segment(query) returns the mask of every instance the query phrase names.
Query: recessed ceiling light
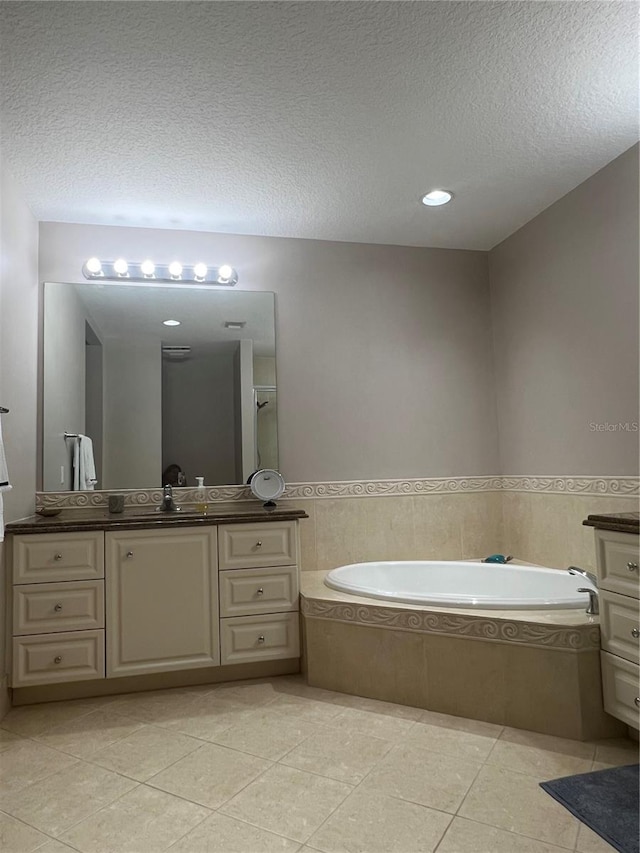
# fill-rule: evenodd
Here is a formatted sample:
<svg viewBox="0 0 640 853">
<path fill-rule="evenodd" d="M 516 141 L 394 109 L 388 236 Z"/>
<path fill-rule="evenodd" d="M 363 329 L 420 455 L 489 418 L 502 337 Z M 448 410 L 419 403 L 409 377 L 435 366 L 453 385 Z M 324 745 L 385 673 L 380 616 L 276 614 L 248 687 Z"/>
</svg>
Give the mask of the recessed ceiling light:
<svg viewBox="0 0 640 853">
<path fill-rule="evenodd" d="M 180 321 L 173 319 L 170 319 L 163 321 L 163 324 L 167 326 L 178 326 L 182 323 Z"/>
<path fill-rule="evenodd" d="M 452 200 L 453 195 L 450 191 L 439 189 L 434 189 L 425 194 L 422 198 L 422 203 L 426 206 L 440 206 L 446 204 Z"/>
<path fill-rule="evenodd" d="M 238 330 L 243 329 L 246 325 L 246 321 L 225 321 L 224 326 L 228 329 Z"/>
</svg>

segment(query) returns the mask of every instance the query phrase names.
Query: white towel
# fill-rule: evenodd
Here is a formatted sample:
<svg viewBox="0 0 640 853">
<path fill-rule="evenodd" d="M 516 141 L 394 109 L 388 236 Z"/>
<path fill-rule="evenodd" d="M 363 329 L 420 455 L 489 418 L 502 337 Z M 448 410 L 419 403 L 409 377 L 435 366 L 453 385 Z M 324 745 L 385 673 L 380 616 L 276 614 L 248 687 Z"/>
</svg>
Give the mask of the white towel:
<svg viewBox="0 0 640 853">
<path fill-rule="evenodd" d="M 9 477 L 2 435 L 1 418 L 0 419 L 0 542 L 4 541 L 4 525 L 3 502 L 3 498 L 2 493 L 10 490 L 12 487 L 9 481 Z"/>
<path fill-rule="evenodd" d="M 73 488 L 75 491 L 82 490 L 94 490 L 97 481 L 96 476 L 92 440 L 87 436 L 79 434 L 74 447 L 74 457 L 73 461 L 74 473 Z"/>
</svg>

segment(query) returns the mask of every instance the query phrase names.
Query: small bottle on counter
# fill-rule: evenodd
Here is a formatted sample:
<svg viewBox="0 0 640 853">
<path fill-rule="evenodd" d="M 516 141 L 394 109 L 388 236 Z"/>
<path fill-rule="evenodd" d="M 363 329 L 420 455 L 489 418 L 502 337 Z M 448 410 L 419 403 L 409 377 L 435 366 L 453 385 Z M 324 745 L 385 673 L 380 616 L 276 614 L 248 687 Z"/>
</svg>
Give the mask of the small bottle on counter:
<svg viewBox="0 0 640 853">
<path fill-rule="evenodd" d="M 196 485 L 197 489 L 196 494 L 196 511 L 206 514 L 209 505 L 206 502 L 206 492 L 204 486 L 204 476 L 196 476 Z"/>
</svg>

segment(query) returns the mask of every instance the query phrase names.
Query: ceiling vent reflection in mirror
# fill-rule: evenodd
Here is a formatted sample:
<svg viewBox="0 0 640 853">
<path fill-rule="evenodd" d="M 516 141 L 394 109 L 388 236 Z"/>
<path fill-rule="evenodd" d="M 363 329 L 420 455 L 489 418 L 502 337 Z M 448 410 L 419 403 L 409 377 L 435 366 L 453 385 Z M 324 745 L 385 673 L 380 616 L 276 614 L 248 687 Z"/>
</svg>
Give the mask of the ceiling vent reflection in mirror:
<svg viewBox="0 0 640 853">
<path fill-rule="evenodd" d="M 164 282 L 173 284 L 179 283 L 233 286 L 238 283 L 238 272 L 228 264 L 217 266 L 208 266 L 201 262 L 191 265 L 184 265 L 177 261 L 166 264 L 157 264 L 148 259 L 141 262 L 131 262 L 122 257 L 112 261 L 105 261 L 93 256 L 87 260 L 81 270 L 87 280 L 109 280 L 148 283 Z"/>
</svg>

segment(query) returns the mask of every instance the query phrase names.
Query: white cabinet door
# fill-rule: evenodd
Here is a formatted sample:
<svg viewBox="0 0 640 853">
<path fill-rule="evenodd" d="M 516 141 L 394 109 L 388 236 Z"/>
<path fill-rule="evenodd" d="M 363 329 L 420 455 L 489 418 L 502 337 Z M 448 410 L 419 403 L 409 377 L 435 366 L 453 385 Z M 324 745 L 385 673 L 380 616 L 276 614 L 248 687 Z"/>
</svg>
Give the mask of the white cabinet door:
<svg viewBox="0 0 640 853">
<path fill-rule="evenodd" d="M 212 527 L 111 532 L 106 533 L 107 673 L 107 677 L 131 675 L 220 665 L 218 614 L 217 546 L 216 527 Z"/>
</svg>

